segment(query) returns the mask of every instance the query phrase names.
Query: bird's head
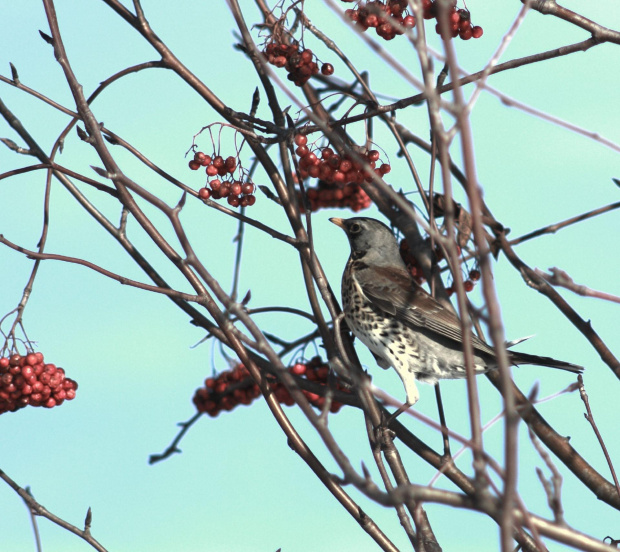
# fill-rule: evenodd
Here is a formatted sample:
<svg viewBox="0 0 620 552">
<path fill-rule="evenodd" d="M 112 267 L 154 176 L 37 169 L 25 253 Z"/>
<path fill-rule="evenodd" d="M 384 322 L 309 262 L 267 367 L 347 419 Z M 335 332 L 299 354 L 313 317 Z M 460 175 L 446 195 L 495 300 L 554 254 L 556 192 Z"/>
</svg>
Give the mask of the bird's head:
<svg viewBox="0 0 620 552">
<path fill-rule="evenodd" d="M 348 218 L 350 219 L 332 218 L 328 219 L 344 230 L 349 240 L 351 249 L 351 257 L 355 260 L 363 259 L 367 263 L 379 266 L 384 265 L 389 266 L 404 265 L 399 250 L 398 244 L 389 227 L 376 219 L 361 217 Z"/>
</svg>

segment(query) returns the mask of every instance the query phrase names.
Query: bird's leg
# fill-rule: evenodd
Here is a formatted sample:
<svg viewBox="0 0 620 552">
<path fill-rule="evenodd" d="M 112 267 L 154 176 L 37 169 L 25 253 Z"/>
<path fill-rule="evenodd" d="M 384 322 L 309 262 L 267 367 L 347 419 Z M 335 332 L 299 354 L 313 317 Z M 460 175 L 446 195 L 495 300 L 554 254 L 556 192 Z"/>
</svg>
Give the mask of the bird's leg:
<svg viewBox="0 0 620 552">
<path fill-rule="evenodd" d="M 444 458 L 450 458 L 451 456 L 450 446 L 449 439 L 443 406 L 440 389 L 439 382 L 434 384 L 439 416 L 442 430 L 444 453 Z"/>
<path fill-rule="evenodd" d="M 397 371 L 402 380 L 405 388 L 407 399 L 394 413 L 389 416 L 384 425 L 385 427 L 389 427 L 389 424 L 395 419 L 418 401 L 419 397 L 419 392 L 415 383 L 415 379 L 411 373 Z"/>
<path fill-rule="evenodd" d="M 413 406 L 413 403 L 412 403 L 408 401 L 404 403 L 396 410 L 396 411 L 389 416 L 383 425 L 386 427 L 389 427 L 390 423 L 395 419 L 401 414 L 406 411 L 409 407 Z"/>
<path fill-rule="evenodd" d="M 395 368 L 402 381 L 405 388 L 407 400 L 388 418 L 384 425 L 388 427 L 391 422 L 410 407 L 414 405 L 419 399 L 419 392 L 416 385 L 414 374 L 405 369 L 395 366 Z"/>
</svg>

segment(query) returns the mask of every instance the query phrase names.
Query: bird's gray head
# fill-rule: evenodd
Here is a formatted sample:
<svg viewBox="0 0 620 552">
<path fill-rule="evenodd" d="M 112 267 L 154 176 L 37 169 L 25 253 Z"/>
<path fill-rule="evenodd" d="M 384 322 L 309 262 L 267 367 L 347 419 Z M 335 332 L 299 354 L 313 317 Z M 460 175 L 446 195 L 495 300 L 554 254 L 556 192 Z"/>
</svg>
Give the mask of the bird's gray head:
<svg viewBox="0 0 620 552">
<path fill-rule="evenodd" d="M 404 266 L 399 250 L 398 244 L 389 227 L 376 219 L 361 217 L 348 218 L 350 219 L 333 218 L 329 220 L 344 230 L 349 239 L 351 250 L 351 257 L 355 260 L 363 259 L 366 263 L 378 266 Z"/>
</svg>

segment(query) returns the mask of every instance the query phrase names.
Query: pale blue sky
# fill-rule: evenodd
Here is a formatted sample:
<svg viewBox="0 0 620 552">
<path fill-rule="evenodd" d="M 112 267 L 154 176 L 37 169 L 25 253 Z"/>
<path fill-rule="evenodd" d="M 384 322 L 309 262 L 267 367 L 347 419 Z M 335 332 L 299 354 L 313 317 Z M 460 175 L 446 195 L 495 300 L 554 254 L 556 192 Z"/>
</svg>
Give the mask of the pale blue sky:
<svg viewBox="0 0 620 552">
<path fill-rule="evenodd" d="M 376 550 L 375 545 L 327 492 L 290 448 L 262 400 L 213 419 L 202 418 L 181 443 L 183 453 L 155 466 L 147 465 L 148 455 L 163 451 L 178 430 L 175 424 L 193 416 L 192 393 L 212 371 L 226 369 L 225 361 L 211 342 L 192 348 L 203 336 L 168 299 L 119 285 L 82 267 L 47 261 L 42 266 L 25 315 L 26 328 L 48 360 L 62 366 L 80 385 L 76 400 L 50 411 L 32 408 L 0 416 L 0 467 L 53 512 L 79 526 L 89 506 L 93 508 L 93 534 L 111 551 L 287 551 Z M 482 94 L 472 114 L 478 174 L 488 205 L 515 236 L 618 200 L 618 188 L 610 179 L 619 176 L 617 151 L 504 105 L 494 96 Z M 187 170 L 184 155 L 199 128 L 217 120 L 212 110 L 169 72 L 153 69 L 118 82 L 93 104 L 97 118 L 189 186 L 201 187 L 200 176 Z M 491 77 L 488 83 L 515 99 L 598 133 L 620 145 L 617 100 L 620 47 L 606 44 L 591 50 Z M 619 462 L 617 380 L 575 329 L 542 297 L 524 286 L 504 257 L 493 268 L 508 338 L 537 334 L 519 350 L 554 356 L 586 366 L 585 381 L 595 416 L 613 459 Z M 257 80 L 243 56 L 233 49 L 232 20 L 224 3 L 143 1 L 146 16 L 157 33 L 188 66 L 234 108 L 247 112 Z M 87 94 L 101 81 L 122 67 L 157 58 L 157 54 L 102 2 L 58 2 L 58 15 L 69 58 Z M 530 266 L 563 268 L 580 283 L 620 295 L 619 218 L 612 212 L 518 247 L 518 252 Z M 9 61 L 17 67 L 22 82 L 68 107 L 75 107 L 51 48 L 38 35 L 38 29 L 49 32 L 41 3 L 28 0 L 0 7 L 0 72 L 9 77 Z M 252 290 L 252 306 L 283 305 L 309 309 L 295 251 L 254 230 L 247 232 L 240 291 Z M 143 282 L 146 277 L 112 241 L 55 183 L 47 251 L 85 258 Z M 0 182 L 0 233 L 26 247 L 35 248 L 40 233 L 44 175 L 32 174 Z M 236 223 L 191 201 L 182 214 L 197 249 L 214 275 L 230 289 Z M 375 90 L 395 99 L 415 92 L 321 4 L 305 2 L 312 21 L 338 42 L 359 68 L 369 70 Z M 521 6 L 521 2 L 468 1 L 473 20 L 486 31 L 481 40 L 455 43 L 462 67 L 476 72 L 485 64 Z M 445 550 L 498 550 L 496 523 L 480 516 L 428 505 L 430 520 Z M 541 413 L 605 476 L 610 475 L 575 392 L 540 406 Z M 568 524 L 601 538 L 610 533 L 617 537 L 618 512 L 611 512 L 564 470 L 564 499 Z M 588 34 L 554 18 L 531 12 L 502 61 L 586 39 Z M 47 151 L 68 120 L 27 95 L 0 82 L 0 96 Z M 0 484 L 0 552 L 34 551 L 27 510 L 13 491 Z M 344 237 L 326 218 L 348 215 L 329 209 L 314 216 L 316 249 L 332 286 L 337 290 L 349 250 Z M 354 465 L 373 465 L 360 412 L 345 407 L 329 424 Z M 615 352 L 619 352 L 618 306 L 595 299 L 578 298 L 563 289 L 562 293 Z M 0 246 L 0 314 L 14 308 L 30 273 L 31 261 Z M 543 465 L 523 432 L 520 482 L 529 506 L 545 517 L 551 516 L 533 468 Z M 538 381 L 542 398 L 569 385 L 571 375 L 538 367 L 515 369 L 515 381 L 526 392 Z M 449 425 L 456 431 L 468 434 L 465 382 L 442 384 Z M 92 550 L 74 536 L 40 519 L 44 551 L 73 552 Z M 368 503 L 354 489 L 348 489 L 399 547 L 409 548 L 394 512 Z M 174 203 L 180 195 L 120 152 L 119 159 L 132 178 Z M 608 0 L 591 5 L 575 1 L 565 4 L 612 28 L 620 29 L 617 4 Z M 59 162 L 82 169 L 99 164 L 92 150 L 71 133 Z M 391 155 L 393 169 L 388 182 L 409 191 L 414 187 L 385 130 L 376 124 L 377 140 Z M 257 320 L 269 331 L 292 339 L 310 326 L 287 316 L 264 315 Z M 248 214 L 290 234 L 284 214 L 262 195 Z M 393 372 L 380 371 L 360 344 L 358 350 L 380 386 L 401 397 L 401 383 Z M 496 392 L 484 378 L 479 378 L 483 421 L 489 420 L 502 408 Z M 292 409 L 286 410 L 329 469 L 337 470 L 307 423 Z M 185 285 L 132 226 L 137 243 L 173 285 Z M 427 483 L 435 472 L 410 452 L 401 451 L 415 482 Z M 415 53 L 399 39 L 384 46 L 413 72 L 419 70 Z M 425 107 L 403 112 L 402 119 L 424 138 L 429 134 Z M 436 419 L 433 388 L 423 385 L 417 409 Z M 308 35 L 307 44 L 336 66 L 336 76 L 349 80 L 345 67 Z M 488 448 L 501 458 L 503 425 L 497 424 L 486 435 Z M 0 171 L 30 163 L 0 146 Z M 439 450 L 439 437 L 416 421 L 407 422 Z M 424 181 L 428 174 L 428 155 L 410 148 Z M 101 210 L 118 221 L 117 205 L 104 199 Z M 19 139 L 2 120 L 0 136 Z M 458 464 L 469 473 L 471 460 L 465 455 Z M 256 12 L 248 0 L 248 21 L 253 22 Z M 258 115 L 269 116 L 264 99 Z"/>
</svg>

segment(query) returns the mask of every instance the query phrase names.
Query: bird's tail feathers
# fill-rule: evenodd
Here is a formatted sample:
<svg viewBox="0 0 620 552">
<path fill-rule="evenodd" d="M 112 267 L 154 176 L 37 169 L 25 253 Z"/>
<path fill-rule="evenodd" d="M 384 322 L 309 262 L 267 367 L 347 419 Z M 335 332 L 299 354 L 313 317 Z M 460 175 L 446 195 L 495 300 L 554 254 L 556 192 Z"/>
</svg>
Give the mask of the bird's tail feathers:
<svg viewBox="0 0 620 552">
<path fill-rule="evenodd" d="M 537 365 L 560 369 L 579 374 L 584 371 L 584 367 L 578 365 L 548 357 L 541 356 L 524 353 L 512 353 L 511 359 L 513 363 L 518 365 L 523 364 L 528 364 Z"/>
</svg>

